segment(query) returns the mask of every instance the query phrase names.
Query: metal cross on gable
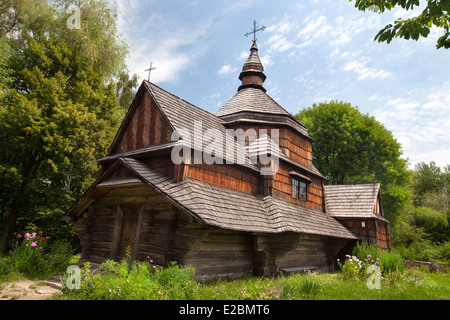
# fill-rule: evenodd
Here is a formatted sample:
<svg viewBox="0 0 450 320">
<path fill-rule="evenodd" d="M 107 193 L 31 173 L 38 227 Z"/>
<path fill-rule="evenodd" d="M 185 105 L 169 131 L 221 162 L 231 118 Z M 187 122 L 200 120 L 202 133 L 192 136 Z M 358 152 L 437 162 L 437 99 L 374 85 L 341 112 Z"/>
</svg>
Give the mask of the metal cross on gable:
<svg viewBox="0 0 450 320">
<path fill-rule="evenodd" d="M 266 29 L 266 26 L 261 26 L 263 27 L 258 28 L 257 23 L 255 20 L 253 24 L 254 25 L 253 27 L 253 31 L 246 33 L 245 36 L 247 37 L 252 34 L 253 34 L 254 38 L 253 40 L 255 43 L 257 39 L 256 37 L 256 33 L 260 31 L 264 31 L 262 30 Z"/>
<path fill-rule="evenodd" d="M 155 70 L 156 68 L 157 67 L 153 67 L 153 62 L 150 63 L 150 68 L 145 70 L 147 72 L 149 72 L 148 79 L 149 83 L 150 82 L 150 78 L 152 70 Z"/>
</svg>

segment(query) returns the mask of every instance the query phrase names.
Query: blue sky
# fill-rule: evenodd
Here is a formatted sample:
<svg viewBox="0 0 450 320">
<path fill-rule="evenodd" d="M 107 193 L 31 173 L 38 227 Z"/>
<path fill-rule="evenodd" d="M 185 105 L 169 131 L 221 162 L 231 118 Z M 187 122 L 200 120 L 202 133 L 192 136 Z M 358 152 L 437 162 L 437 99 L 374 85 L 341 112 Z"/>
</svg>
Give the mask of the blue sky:
<svg viewBox="0 0 450 320">
<path fill-rule="evenodd" d="M 347 0 L 272 1 L 262 0 L 200 0 L 196 1 L 154 0 L 116 0 L 119 10 L 119 29 L 131 49 L 127 64 L 130 72 L 138 74 L 142 80 L 148 78 L 145 72 L 151 61 L 157 69 L 152 72 L 151 81 L 168 91 L 212 113 L 216 112 L 235 94 L 240 83 L 238 79 L 242 66 L 249 54 L 251 39 L 243 35 L 252 29 L 254 20 L 268 28 L 258 34 L 259 54 L 265 68 L 267 93 L 289 111 L 294 114 L 316 102 L 335 100 L 348 102 L 374 117 L 386 127 L 403 146 L 404 158 L 408 158 L 413 169 L 414 163 L 435 161 L 440 167 L 450 163 L 450 50 L 436 49 L 435 44 L 442 31 L 434 28 L 429 37 L 418 41 L 396 39 L 388 45 L 373 40 L 379 29 L 400 17 L 407 17 L 418 12 L 398 9 L 381 15 L 359 11 Z"/>
</svg>

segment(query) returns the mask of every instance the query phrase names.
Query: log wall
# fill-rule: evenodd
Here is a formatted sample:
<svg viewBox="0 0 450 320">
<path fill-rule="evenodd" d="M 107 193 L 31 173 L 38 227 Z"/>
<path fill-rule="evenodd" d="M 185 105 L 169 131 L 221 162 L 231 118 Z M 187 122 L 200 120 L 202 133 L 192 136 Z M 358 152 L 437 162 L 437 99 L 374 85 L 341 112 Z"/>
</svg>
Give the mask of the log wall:
<svg viewBox="0 0 450 320">
<path fill-rule="evenodd" d="M 105 195 L 93 203 L 78 221 L 76 225 L 83 248 L 82 260 L 100 263 L 108 259 L 120 259 L 124 257 L 126 248 L 130 246 L 132 250 L 132 257 L 138 259 L 144 259 L 148 256 L 152 257 L 155 262 L 163 265 L 166 261 L 169 237 L 171 231 L 172 221 L 176 220 L 177 210 L 161 196 L 147 186 L 143 185 L 130 186 L 113 188 Z"/>
<path fill-rule="evenodd" d="M 124 187 L 101 187 L 110 189 L 89 207 L 77 224 L 83 248 L 82 261 L 101 263 L 107 259 L 118 260 L 124 258 L 127 247 L 131 249 L 132 259 L 145 260 L 149 257 L 158 265 L 165 265 L 173 260 L 183 265 L 189 265 L 195 268 L 197 280 L 204 280 L 216 277 L 238 277 L 253 273 L 257 275 L 270 275 L 279 273 L 281 268 L 302 267 L 312 266 L 320 270 L 328 270 L 332 268 L 331 258 L 346 244 L 340 240 L 317 236 L 290 233 L 282 234 L 255 234 L 226 230 L 201 224 L 174 206 L 148 186 L 143 184 L 135 184 Z"/>
<path fill-rule="evenodd" d="M 387 250 L 391 250 L 389 225 L 385 222 L 377 219 L 339 219 L 340 222 L 346 226 L 356 235 L 360 238 L 361 242 L 367 243 L 373 245 L 378 245 L 382 249 Z"/>
<path fill-rule="evenodd" d="M 253 240 L 251 235 L 247 233 L 229 231 L 217 228 L 196 228 L 191 224 L 185 224 L 177 228 L 175 249 L 179 251 L 184 251 L 184 257 L 180 258 L 180 263 L 186 265 L 190 265 L 195 268 L 197 279 L 202 280 L 218 277 L 239 277 L 245 275 L 251 274 L 253 266 Z"/>
<path fill-rule="evenodd" d="M 390 236 L 389 225 L 386 223 L 382 221 L 377 221 L 377 232 L 378 246 L 383 249 L 385 250 L 389 250 L 391 249 Z"/>
</svg>

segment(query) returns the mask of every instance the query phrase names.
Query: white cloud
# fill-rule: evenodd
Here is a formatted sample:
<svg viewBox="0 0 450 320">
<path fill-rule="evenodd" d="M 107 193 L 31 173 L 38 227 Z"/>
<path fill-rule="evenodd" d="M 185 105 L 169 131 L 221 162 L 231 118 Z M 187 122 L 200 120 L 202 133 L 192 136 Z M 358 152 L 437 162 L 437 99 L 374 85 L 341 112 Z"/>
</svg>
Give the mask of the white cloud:
<svg viewBox="0 0 450 320">
<path fill-rule="evenodd" d="M 218 70 L 219 75 L 220 74 L 225 75 L 237 72 L 237 68 L 232 66 L 228 64 L 223 66 Z"/>
<path fill-rule="evenodd" d="M 351 71 L 355 72 L 358 76 L 358 80 L 372 79 L 377 78 L 386 78 L 391 76 L 392 74 L 389 72 L 383 69 L 379 69 L 379 70 L 375 68 L 366 67 L 367 62 L 363 62 L 354 60 L 349 62 L 348 62 L 344 65 L 343 70 L 346 71 Z"/>
<path fill-rule="evenodd" d="M 292 23 L 291 21 L 287 21 L 291 19 L 289 18 L 291 17 L 285 16 L 281 22 L 277 24 L 272 25 L 266 28 L 266 31 L 269 32 L 275 32 L 280 34 L 284 34 L 289 32 L 293 29 L 295 28 L 294 23 Z"/>
<path fill-rule="evenodd" d="M 266 54 L 268 55 L 265 55 L 261 57 L 260 56 L 261 63 L 262 63 L 264 67 L 273 65 L 274 64 L 273 60 L 272 60 L 270 55 Z"/>
<path fill-rule="evenodd" d="M 239 56 L 237 60 L 239 61 L 246 60 L 249 56 L 249 52 L 247 51 L 242 51 Z"/>
<path fill-rule="evenodd" d="M 420 106 L 420 102 L 418 101 L 413 100 L 409 98 L 395 98 L 397 99 L 388 100 L 386 103 L 387 106 L 392 106 L 395 110 L 402 111 L 408 110 L 410 111 Z"/>
<path fill-rule="evenodd" d="M 270 51 L 276 51 L 281 52 L 286 51 L 290 49 L 294 46 L 294 43 L 289 41 L 285 37 L 280 34 L 275 34 L 275 35 L 269 38 L 267 42 L 270 46 Z"/>
<path fill-rule="evenodd" d="M 328 56 L 331 58 L 337 56 L 340 52 L 338 48 L 335 48 L 331 54 Z"/>
<path fill-rule="evenodd" d="M 440 167 L 450 163 L 450 136 L 448 133 L 450 130 L 450 82 L 446 82 L 440 87 L 418 93 L 416 97 L 380 97 L 374 94 L 369 100 L 381 102 L 386 101 L 379 109 L 374 112 L 374 116 L 390 130 L 393 132 L 395 138 L 402 144 L 405 156 L 410 158 L 410 163 L 413 168 L 416 163 L 423 161 L 426 162 L 435 161 Z"/>
<path fill-rule="evenodd" d="M 160 13 L 156 12 L 151 13 L 143 18 L 141 8 L 150 6 L 152 1 L 148 0 L 139 1 L 135 0 L 116 0 L 119 11 L 118 18 L 118 30 L 125 38 L 129 47 L 129 56 L 127 60 L 127 65 L 130 73 L 135 73 L 141 77 L 146 79 L 148 75 L 144 72 L 152 61 L 157 68 L 151 75 L 152 82 L 176 82 L 182 72 L 187 69 L 201 54 L 203 49 L 206 45 L 199 45 L 199 39 L 205 35 L 213 20 L 204 20 L 195 25 L 181 26 L 176 19 L 170 19 Z"/>
<path fill-rule="evenodd" d="M 289 34 L 296 29 L 296 24 L 291 20 L 294 19 L 286 14 L 279 22 L 272 25 L 270 25 L 266 28 L 266 32 L 274 34 L 268 38 L 267 43 L 269 47 L 268 50 L 270 52 L 282 52 L 288 50 L 294 46 L 294 42 L 292 36 Z"/>
<path fill-rule="evenodd" d="M 316 19 L 309 22 L 306 26 L 306 27 L 299 31 L 297 35 L 300 38 L 305 38 L 307 39 L 313 37 L 315 38 L 326 31 L 331 29 L 331 26 L 327 24 L 326 19 L 327 21 L 327 19 L 324 15 L 320 16 Z"/>
<path fill-rule="evenodd" d="M 423 109 L 433 112 L 442 112 L 442 115 L 448 119 L 450 116 L 450 81 L 443 84 L 444 90 L 431 93 L 428 96 L 428 102 L 423 105 Z M 450 126 L 449 129 L 450 131 Z"/>
</svg>

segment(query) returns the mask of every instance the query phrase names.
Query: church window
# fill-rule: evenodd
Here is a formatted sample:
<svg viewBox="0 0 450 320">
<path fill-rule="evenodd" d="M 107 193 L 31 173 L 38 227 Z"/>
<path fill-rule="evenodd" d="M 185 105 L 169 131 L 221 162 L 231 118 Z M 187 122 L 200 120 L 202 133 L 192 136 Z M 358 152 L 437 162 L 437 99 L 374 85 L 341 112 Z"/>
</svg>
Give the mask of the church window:
<svg viewBox="0 0 450 320">
<path fill-rule="evenodd" d="M 307 201 L 307 183 L 305 182 L 300 182 L 300 199 L 303 201 Z"/>
<path fill-rule="evenodd" d="M 298 199 L 299 197 L 299 180 L 298 180 L 294 178 L 292 178 L 292 196 L 294 199 Z"/>
</svg>

